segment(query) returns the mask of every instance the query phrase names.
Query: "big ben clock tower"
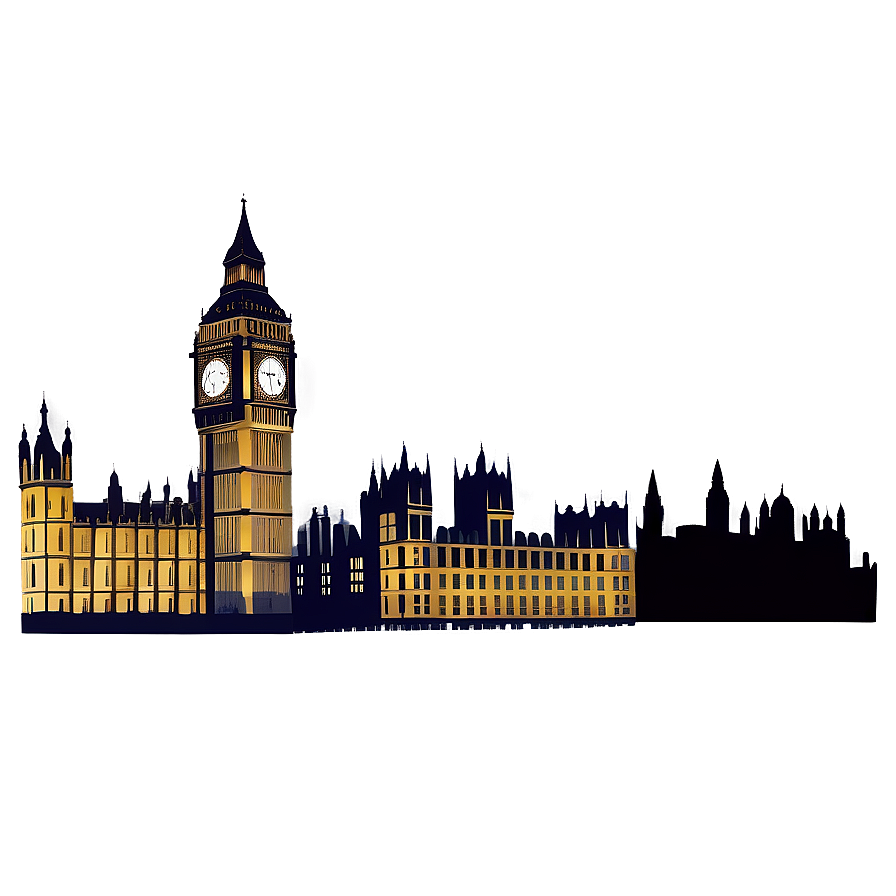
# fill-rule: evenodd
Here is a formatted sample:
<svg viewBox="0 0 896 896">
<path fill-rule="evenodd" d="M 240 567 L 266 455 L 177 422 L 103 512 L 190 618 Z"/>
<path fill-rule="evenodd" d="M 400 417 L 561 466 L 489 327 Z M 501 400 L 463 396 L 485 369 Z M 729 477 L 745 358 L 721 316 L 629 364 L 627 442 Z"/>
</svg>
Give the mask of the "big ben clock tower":
<svg viewBox="0 0 896 896">
<path fill-rule="evenodd" d="M 265 259 L 252 238 L 244 200 L 235 240 L 224 258 L 225 278 L 218 301 L 204 314 L 194 341 L 194 417 L 200 439 L 200 494 L 207 612 L 290 613 L 290 560 L 292 545 L 291 470 L 291 437 L 296 408 L 294 350 L 290 319 L 269 295 L 264 276 Z"/>
</svg>

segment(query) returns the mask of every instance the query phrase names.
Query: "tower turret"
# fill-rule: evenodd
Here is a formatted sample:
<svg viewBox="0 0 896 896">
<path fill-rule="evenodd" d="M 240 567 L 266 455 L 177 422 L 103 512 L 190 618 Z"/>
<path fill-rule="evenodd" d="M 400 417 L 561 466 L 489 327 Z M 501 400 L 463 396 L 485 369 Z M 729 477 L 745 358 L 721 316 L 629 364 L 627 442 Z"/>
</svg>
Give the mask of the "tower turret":
<svg viewBox="0 0 896 896">
<path fill-rule="evenodd" d="M 22 436 L 19 445 L 19 466 L 20 484 L 31 480 L 31 472 L 30 447 L 25 426 L 23 423 Z"/>
<path fill-rule="evenodd" d="M 47 422 L 48 409 L 44 398 L 40 411 L 41 415 L 41 424 L 34 448 L 33 478 L 41 480 L 62 479 L 61 457 L 54 444 Z"/>
<path fill-rule="evenodd" d="M 65 438 L 62 445 L 62 478 L 68 480 L 72 480 L 72 450 L 71 431 L 67 421 L 65 431 Z"/>
<path fill-rule="evenodd" d="M 746 502 L 745 501 L 740 518 L 740 535 L 750 535 L 750 516 Z"/>
<path fill-rule="evenodd" d="M 846 533 L 845 530 L 845 513 L 841 502 L 837 512 L 837 532 L 841 537 L 845 537 Z"/>
<path fill-rule="evenodd" d="M 724 483 L 719 460 L 717 459 L 714 467 L 711 486 L 706 499 L 706 528 L 712 531 L 726 534 L 729 530 L 729 499 L 724 487 Z"/>
<path fill-rule="evenodd" d="M 660 538 L 662 534 L 662 528 L 664 516 L 664 510 L 659 493 L 654 470 L 652 469 L 643 507 L 643 535 L 649 538 Z M 603 506 L 603 499 L 601 494 L 601 503 Z"/>
</svg>

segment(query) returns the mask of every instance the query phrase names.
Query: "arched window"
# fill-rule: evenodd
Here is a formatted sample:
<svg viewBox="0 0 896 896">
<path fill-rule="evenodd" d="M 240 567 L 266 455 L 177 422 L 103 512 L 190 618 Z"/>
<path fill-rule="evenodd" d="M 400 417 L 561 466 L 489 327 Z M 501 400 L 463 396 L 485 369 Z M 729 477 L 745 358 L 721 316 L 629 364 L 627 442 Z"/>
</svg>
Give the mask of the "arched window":
<svg viewBox="0 0 896 896">
<path fill-rule="evenodd" d="M 105 585 L 108 587 L 110 583 L 110 571 L 109 566 L 110 565 L 106 564 L 105 569 Z"/>
<path fill-rule="evenodd" d="M 34 552 L 35 550 L 35 529 L 31 529 L 31 551 Z"/>
<path fill-rule="evenodd" d="M 32 493 L 30 507 L 30 513 L 31 517 L 35 516 L 36 511 L 35 510 L 35 497 Z"/>
<path fill-rule="evenodd" d="M 192 567 L 188 567 L 188 586 L 192 585 Z"/>
<path fill-rule="evenodd" d="M 65 517 L 66 511 L 66 499 L 64 495 L 62 498 L 62 516 Z"/>
<path fill-rule="evenodd" d="M 63 530 L 64 529 L 60 528 L 58 534 L 58 549 L 61 553 L 64 550 L 63 545 L 64 541 Z"/>
<path fill-rule="evenodd" d="M 62 586 L 64 585 L 64 564 L 60 562 L 59 567 L 59 585 Z"/>
<path fill-rule="evenodd" d="M 169 586 L 173 586 L 173 566 L 169 566 Z"/>
<path fill-rule="evenodd" d="M 31 586 L 32 588 L 36 587 L 36 570 L 35 565 L 33 562 L 31 565 Z"/>
<path fill-rule="evenodd" d="M 152 571 L 153 570 L 149 569 L 147 575 L 147 585 L 150 586 L 152 585 Z"/>
</svg>

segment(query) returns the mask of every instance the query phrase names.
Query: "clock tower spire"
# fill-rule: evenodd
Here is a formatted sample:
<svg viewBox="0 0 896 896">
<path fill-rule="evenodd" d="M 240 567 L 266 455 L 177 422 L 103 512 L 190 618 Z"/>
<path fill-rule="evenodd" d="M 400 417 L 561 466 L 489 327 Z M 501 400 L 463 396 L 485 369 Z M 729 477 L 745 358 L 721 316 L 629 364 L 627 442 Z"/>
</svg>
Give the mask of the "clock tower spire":
<svg viewBox="0 0 896 896">
<path fill-rule="evenodd" d="M 290 319 L 271 296 L 265 283 L 264 257 L 253 238 L 244 200 L 234 242 L 224 257 L 225 278 L 217 301 L 203 316 L 194 340 L 194 418 L 200 437 L 199 485 L 204 553 L 205 612 L 290 613 L 290 561 L 292 546 L 291 479 L 291 437 L 296 408 L 294 361 L 296 357 Z"/>
</svg>

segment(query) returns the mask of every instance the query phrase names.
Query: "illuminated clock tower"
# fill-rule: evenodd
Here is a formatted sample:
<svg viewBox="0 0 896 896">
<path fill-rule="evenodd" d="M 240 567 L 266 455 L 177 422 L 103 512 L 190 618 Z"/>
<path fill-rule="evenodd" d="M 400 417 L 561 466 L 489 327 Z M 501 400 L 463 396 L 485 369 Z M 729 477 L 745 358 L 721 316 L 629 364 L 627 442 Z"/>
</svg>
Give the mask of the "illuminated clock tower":
<svg viewBox="0 0 896 896">
<path fill-rule="evenodd" d="M 292 545 L 291 470 L 291 437 L 296 409 L 294 351 L 290 319 L 269 294 L 265 284 L 264 259 L 252 236 L 244 200 L 235 240 L 224 258 L 225 278 L 218 301 L 204 314 L 194 341 L 194 417 L 200 439 L 199 491 L 203 536 L 206 600 L 204 610 L 209 613 L 290 613 L 290 560 Z"/>
</svg>

